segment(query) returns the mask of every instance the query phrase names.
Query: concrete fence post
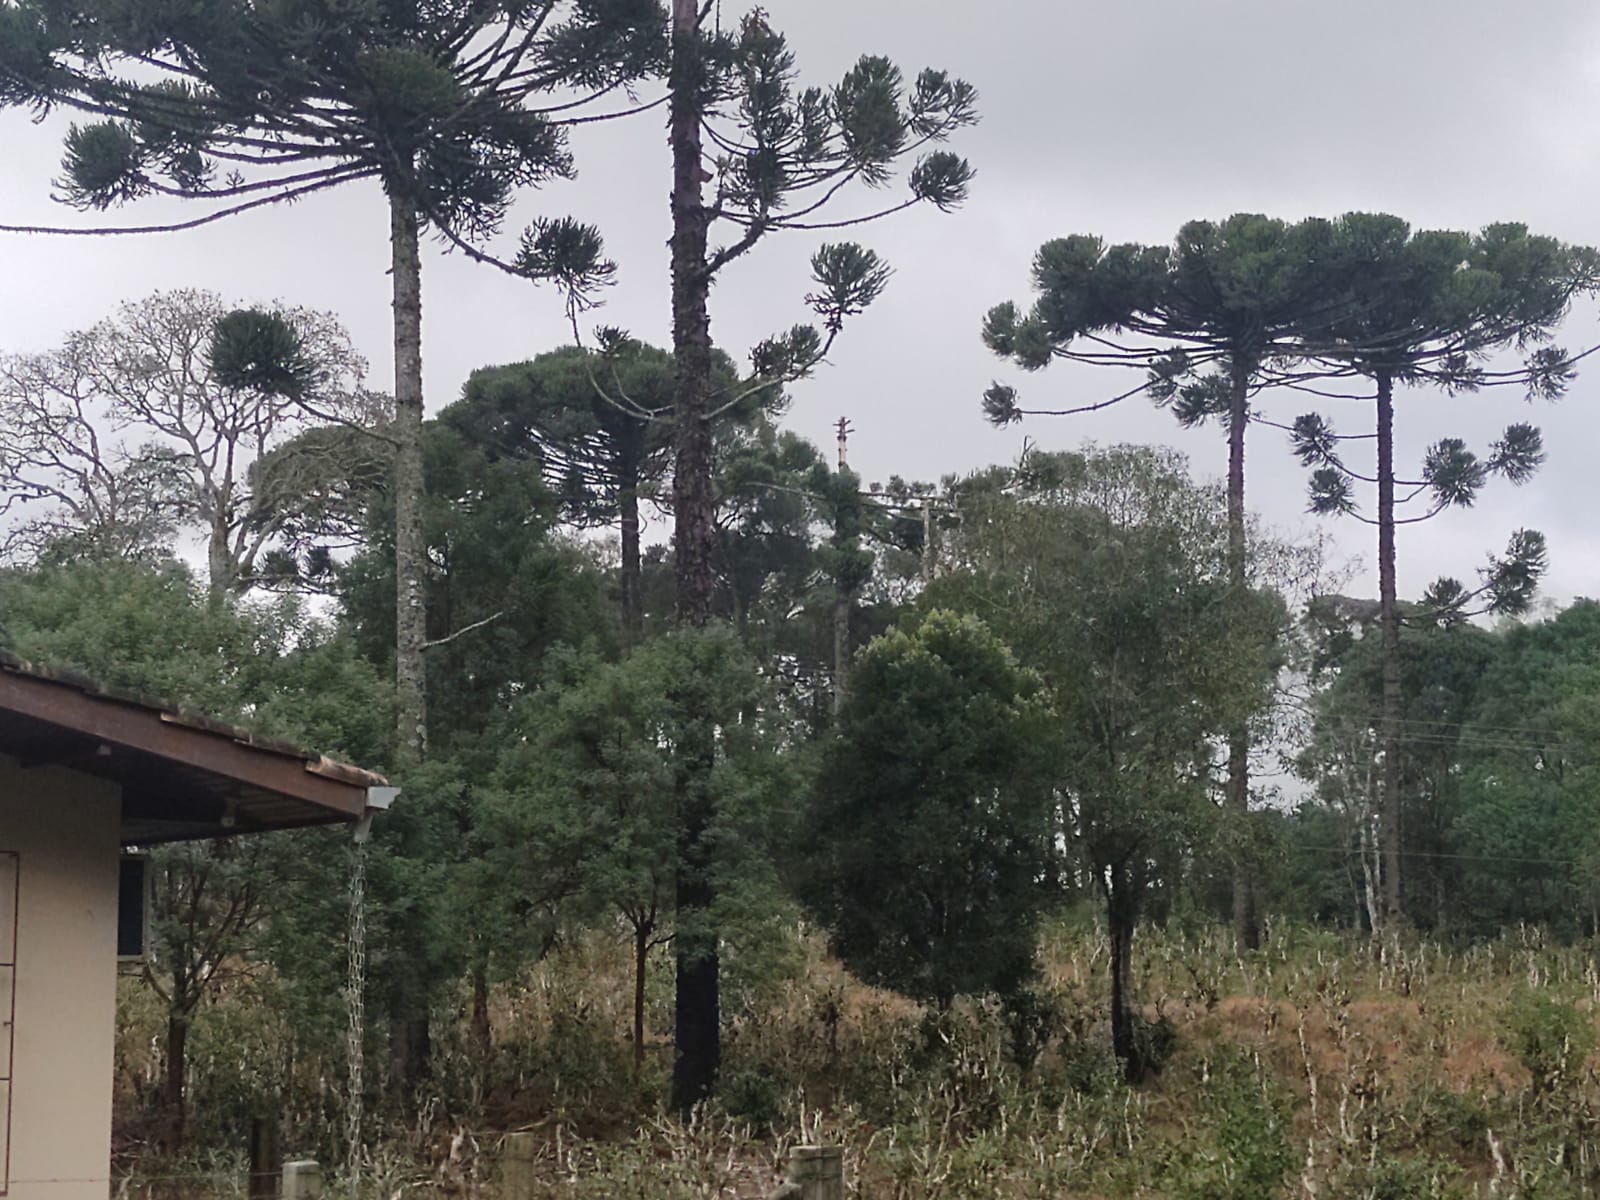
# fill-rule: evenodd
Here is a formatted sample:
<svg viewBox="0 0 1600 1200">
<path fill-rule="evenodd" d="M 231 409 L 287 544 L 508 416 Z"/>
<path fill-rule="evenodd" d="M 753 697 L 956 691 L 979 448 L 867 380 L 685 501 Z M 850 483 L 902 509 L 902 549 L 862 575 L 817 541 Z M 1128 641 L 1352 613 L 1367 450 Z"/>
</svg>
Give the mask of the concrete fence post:
<svg viewBox="0 0 1600 1200">
<path fill-rule="evenodd" d="M 795 1146 L 790 1149 L 787 1170 L 788 1181 L 784 1190 L 796 1200 L 844 1200 L 844 1149 L 840 1146 Z"/>
<path fill-rule="evenodd" d="M 321 1200 L 323 1188 L 322 1170 L 319 1164 L 312 1160 L 292 1160 L 283 1162 L 282 1175 L 282 1200 Z"/>
<path fill-rule="evenodd" d="M 538 1134 L 531 1132 L 514 1132 L 505 1135 L 501 1158 L 501 1200 L 531 1200 L 534 1194 L 536 1168 L 538 1153 Z"/>
</svg>

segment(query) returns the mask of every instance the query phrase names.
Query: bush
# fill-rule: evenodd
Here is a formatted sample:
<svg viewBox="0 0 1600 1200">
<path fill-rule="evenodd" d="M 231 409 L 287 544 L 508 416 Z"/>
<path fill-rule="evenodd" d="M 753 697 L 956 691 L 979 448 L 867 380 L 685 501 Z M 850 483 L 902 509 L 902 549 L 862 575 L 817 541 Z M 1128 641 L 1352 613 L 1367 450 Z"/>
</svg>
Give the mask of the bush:
<svg viewBox="0 0 1600 1200">
<path fill-rule="evenodd" d="M 786 1116 L 784 1085 L 771 1071 L 751 1064 L 723 1074 L 717 1087 L 717 1103 L 725 1114 L 757 1135 L 767 1135 L 779 1126 Z"/>
<path fill-rule="evenodd" d="M 1141 1077 L 1160 1074 L 1171 1060 L 1178 1046 L 1178 1031 L 1170 1018 L 1163 1013 L 1152 1020 L 1135 1013 L 1133 1022 L 1134 1058 L 1139 1067 Z"/>
<path fill-rule="evenodd" d="M 1199 1144 L 1183 1147 L 1174 1159 L 1171 1193 L 1187 1200 L 1268 1200 L 1281 1192 L 1285 1175 L 1295 1163 L 1289 1137 L 1289 1118 L 1284 1100 L 1263 1076 L 1257 1064 L 1237 1051 L 1224 1051 L 1206 1070 Z"/>
<path fill-rule="evenodd" d="M 1506 1047 L 1529 1072 L 1535 1094 L 1541 1096 L 1562 1090 L 1578 1077 L 1595 1041 L 1593 1021 L 1569 1004 L 1556 1000 L 1543 991 L 1524 988 L 1515 994 L 1502 1013 L 1503 1038 Z"/>
<path fill-rule="evenodd" d="M 1010 1061 L 1025 1073 L 1031 1071 L 1051 1039 L 1062 1030 L 1064 1013 L 1055 998 L 1034 988 L 1022 987 L 1002 999 L 1002 1010 L 1007 1028 L 1006 1052 Z"/>
<path fill-rule="evenodd" d="M 1359 1197 L 1369 1200 L 1456 1200 L 1473 1194 L 1461 1179 L 1462 1171 L 1458 1164 L 1424 1158 L 1390 1158 L 1377 1163 L 1356 1165 L 1334 1177 L 1331 1195 Z"/>
<path fill-rule="evenodd" d="M 1480 1153 L 1492 1125 L 1491 1115 L 1481 1098 L 1473 1095 L 1462 1095 L 1447 1088 L 1440 1087 L 1426 1090 L 1417 1098 L 1421 1114 L 1418 1124 L 1423 1136 L 1444 1149 L 1457 1152 Z"/>
</svg>

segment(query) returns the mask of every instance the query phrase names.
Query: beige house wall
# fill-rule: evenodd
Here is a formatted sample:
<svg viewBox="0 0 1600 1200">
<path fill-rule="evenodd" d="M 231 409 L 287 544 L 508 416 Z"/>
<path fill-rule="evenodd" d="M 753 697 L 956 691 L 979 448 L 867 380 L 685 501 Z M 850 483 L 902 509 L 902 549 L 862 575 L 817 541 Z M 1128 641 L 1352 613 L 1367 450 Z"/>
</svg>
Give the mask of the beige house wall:
<svg viewBox="0 0 1600 1200">
<path fill-rule="evenodd" d="M 60 768 L 20 769 L 14 761 L 0 755 L 0 962 L 15 961 L 14 1028 L 0 1031 L 0 1076 L 10 1075 L 7 1200 L 106 1200 L 108 1193 L 115 1021 L 116 927 L 120 794 L 117 786 Z M 11 971 L 0 966 L 0 1021 L 11 1014 Z M 18 898 L 14 960 L 10 932 L 13 894 Z M 6 1032 L 13 1033 L 11 1063 L 6 1063 Z M 15 854 L 15 890 L 11 889 L 11 854 Z"/>
</svg>

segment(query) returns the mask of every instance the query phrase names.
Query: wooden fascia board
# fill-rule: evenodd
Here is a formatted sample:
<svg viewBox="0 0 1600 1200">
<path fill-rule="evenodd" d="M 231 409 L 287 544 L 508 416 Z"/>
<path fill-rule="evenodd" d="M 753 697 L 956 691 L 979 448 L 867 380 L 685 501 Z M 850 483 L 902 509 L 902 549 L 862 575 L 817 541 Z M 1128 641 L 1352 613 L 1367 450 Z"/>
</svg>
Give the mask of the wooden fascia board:
<svg viewBox="0 0 1600 1200">
<path fill-rule="evenodd" d="M 192 767 L 208 774 L 312 804 L 349 818 L 361 817 L 366 808 L 366 788 L 313 772 L 306 759 L 258 748 L 218 734 L 197 729 L 167 718 L 160 710 L 87 694 L 73 685 L 10 672 L 0 672 L 0 708 L 122 747 Z"/>
</svg>

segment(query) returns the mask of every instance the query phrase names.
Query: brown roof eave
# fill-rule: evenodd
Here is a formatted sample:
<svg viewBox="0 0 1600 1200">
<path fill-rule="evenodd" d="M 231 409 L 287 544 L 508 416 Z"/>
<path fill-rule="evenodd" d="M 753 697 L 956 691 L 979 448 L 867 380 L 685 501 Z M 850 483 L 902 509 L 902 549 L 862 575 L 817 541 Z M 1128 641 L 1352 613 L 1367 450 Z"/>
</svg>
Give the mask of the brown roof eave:
<svg viewBox="0 0 1600 1200">
<path fill-rule="evenodd" d="M 197 719 L 155 705 L 108 694 L 83 678 L 47 672 L 0 654 L 0 707 L 37 721 L 187 766 L 219 780 L 314 804 L 342 818 L 359 818 L 367 807 L 367 789 L 385 784 L 383 777 L 259 739 L 241 729 L 205 719 Z"/>
</svg>

